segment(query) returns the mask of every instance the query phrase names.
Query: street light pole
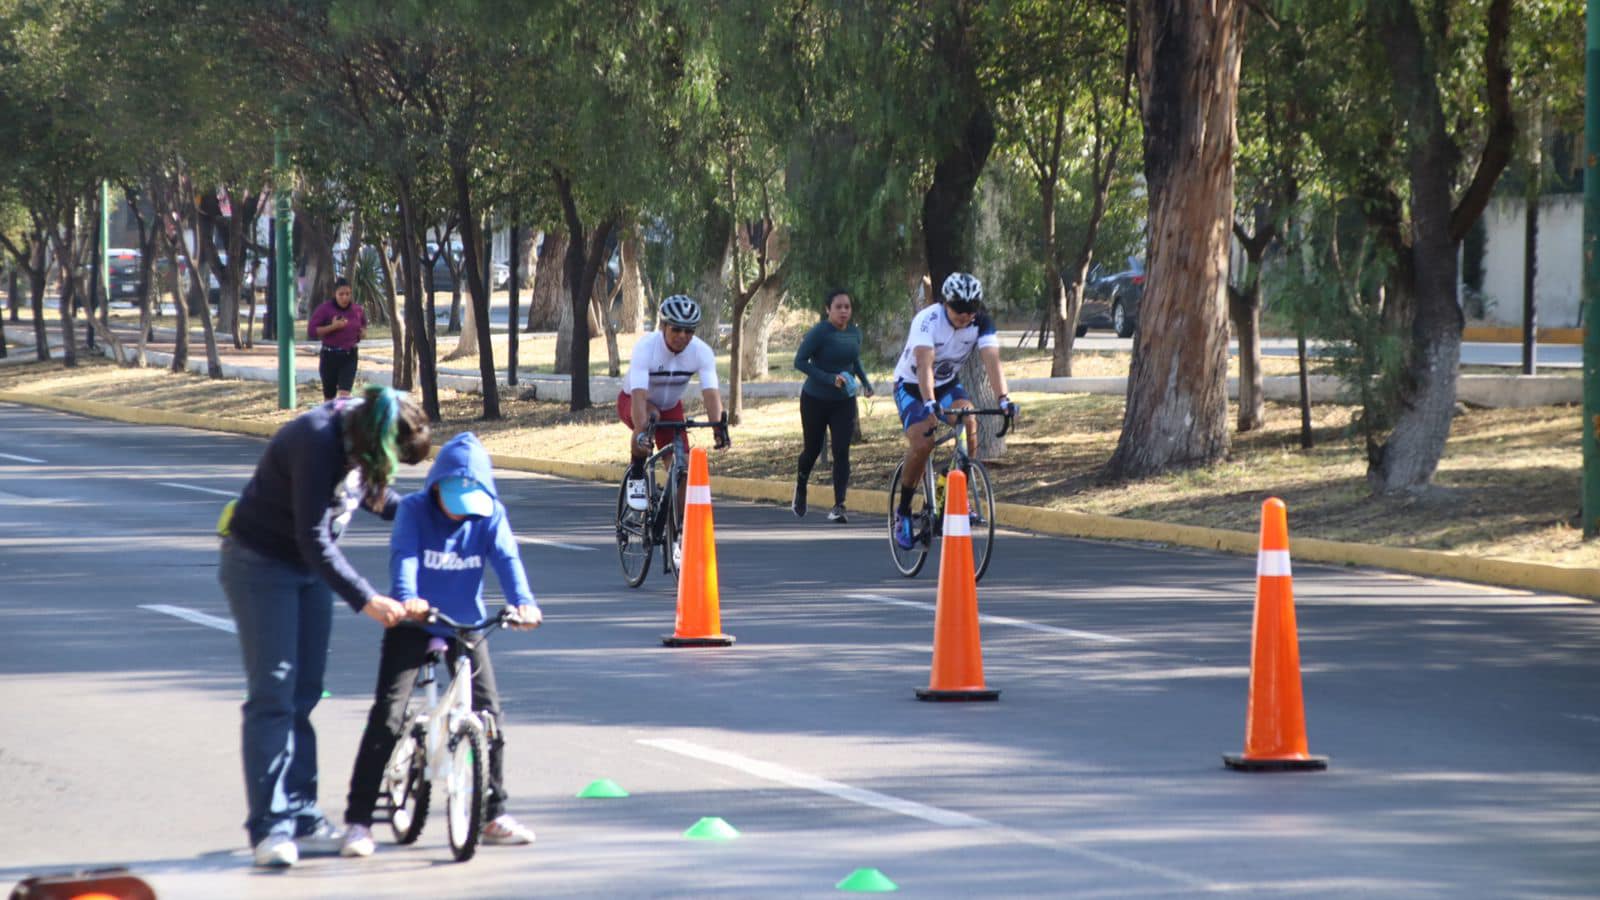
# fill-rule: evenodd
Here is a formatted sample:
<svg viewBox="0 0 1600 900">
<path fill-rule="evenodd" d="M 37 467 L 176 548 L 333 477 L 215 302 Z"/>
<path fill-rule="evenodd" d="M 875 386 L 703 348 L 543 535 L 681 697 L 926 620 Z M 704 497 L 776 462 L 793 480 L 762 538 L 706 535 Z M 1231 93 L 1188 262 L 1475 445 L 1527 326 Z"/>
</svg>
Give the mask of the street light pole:
<svg viewBox="0 0 1600 900">
<path fill-rule="evenodd" d="M 275 246 L 274 277 L 276 291 L 275 304 L 278 353 L 278 407 L 283 410 L 296 407 L 293 310 L 295 294 L 295 280 L 293 276 L 291 178 L 283 129 L 275 135 L 274 187 L 275 209 L 273 242 Z"/>
<path fill-rule="evenodd" d="M 1600 325 L 1594 318 L 1600 311 L 1600 255 L 1597 251 L 1597 232 L 1600 228 L 1600 0 L 1588 0 L 1586 7 L 1585 126 L 1583 252 L 1584 269 L 1582 323 L 1585 327 L 1583 362 L 1584 419 L 1582 444 L 1583 460 L 1583 536 L 1587 541 L 1600 533 Z"/>
</svg>

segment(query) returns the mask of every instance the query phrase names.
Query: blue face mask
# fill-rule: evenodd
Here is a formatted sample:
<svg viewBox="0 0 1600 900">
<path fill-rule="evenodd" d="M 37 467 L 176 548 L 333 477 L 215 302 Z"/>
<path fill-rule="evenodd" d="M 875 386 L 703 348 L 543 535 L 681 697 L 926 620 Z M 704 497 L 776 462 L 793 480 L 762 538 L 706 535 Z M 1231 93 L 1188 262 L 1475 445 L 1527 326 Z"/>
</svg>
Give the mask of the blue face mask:
<svg viewBox="0 0 1600 900">
<path fill-rule="evenodd" d="M 851 397 L 856 397 L 859 389 L 857 380 L 850 372 L 844 372 L 839 374 L 843 381 L 843 390 Z"/>
</svg>

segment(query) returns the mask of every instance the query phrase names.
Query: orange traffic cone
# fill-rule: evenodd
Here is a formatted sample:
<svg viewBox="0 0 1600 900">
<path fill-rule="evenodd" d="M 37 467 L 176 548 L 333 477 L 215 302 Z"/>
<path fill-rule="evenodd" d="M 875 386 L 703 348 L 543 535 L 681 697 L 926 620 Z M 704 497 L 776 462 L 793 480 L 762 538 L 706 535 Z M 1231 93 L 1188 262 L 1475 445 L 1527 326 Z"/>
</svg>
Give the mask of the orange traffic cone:
<svg viewBox="0 0 1600 900">
<path fill-rule="evenodd" d="M 1319 770 L 1327 768 L 1328 758 L 1309 755 L 1305 727 L 1285 504 L 1277 497 L 1264 501 L 1257 571 L 1258 578 L 1244 754 L 1223 756 L 1228 768 L 1251 771 Z"/>
<path fill-rule="evenodd" d="M 705 449 L 696 447 L 691 450 L 684 518 L 682 564 L 679 575 L 675 634 L 661 638 L 664 645 L 671 647 L 727 646 L 734 644 L 735 637 L 721 633 L 718 580 L 708 465 Z"/>
<path fill-rule="evenodd" d="M 985 688 L 984 682 L 966 477 L 960 470 L 954 470 L 948 475 L 938 588 L 932 668 L 929 687 L 915 691 L 918 699 L 928 701 L 979 701 L 996 700 L 1001 692 Z"/>
</svg>

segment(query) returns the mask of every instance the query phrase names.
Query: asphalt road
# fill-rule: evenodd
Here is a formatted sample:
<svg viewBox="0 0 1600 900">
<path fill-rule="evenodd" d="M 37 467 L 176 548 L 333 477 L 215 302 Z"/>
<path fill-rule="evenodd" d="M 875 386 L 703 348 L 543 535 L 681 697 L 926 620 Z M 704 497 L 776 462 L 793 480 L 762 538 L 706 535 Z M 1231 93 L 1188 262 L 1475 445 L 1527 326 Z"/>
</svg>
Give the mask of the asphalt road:
<svg viewBox="0 0 1600 900">
<path fill-rule="evenodd" d="M 506 473 L 500 482 L 548 623 L 536 633 L 496 635 L 495 659 L 507 709 L 510 809 L 541 835 L 531 848 L 486 848 L 469 864 L 453 864 L 437 821 L 408 849 L 384 842 L 371 860 L 311 859 L 285 874 L 253 871 L 245 848 L 237 740 L 243 678 L 208 534 L 221 501 L 243 485 L 263 445 L 253 438 L 107 423 L 0 404 L 0 686 L 8 700 L 0 726 L 0 887 L 29 874 L 87 865 L 129 865 L 166 897 L 665 896 L 824 897 L 856 867 L 878 868 L 914 897 L 1186 897 L 1195 896 L 1582 897 L 1600 888 L 1600 612 L 1589 602 L 1350 570 L 1299 566 L 1295 579 L 1310 747 L 1333 760 L 1327 773 L 1256 775 L 1224 770 L 1219 755 L 1242 749 L 1255 566 L 1253 559 L 1003 532 L 980 594 L 987 682 L 1004 691 L 998 704 L 928 705 L 912 697 L 928 681 L 936 564 L 911 581 L 892 573 L 878 523 L 833 526 L 771 506 L 723 501 L 715 507 L 723 621 L 739 643 L 727 650 L 666 650 L 657 639 L 673 627 L 673 592 L 657 572 L 636 592 L 622 586 L 609 531 L 614 488 Z M 337 609 L 327 689 L 317 714 L 324 808 L 337 818 L 376 669 L 378 629 L 371 620 Z M 384 572 L 386 532 L 378 519 L 358 517 L 345 546 L 363 572 Z M 702 815 L 725 818 L 742 836 L 719 844 L 681 836 Z M 582 786 L 604 776 L 633 793 L 622 800 L 577 800 Z"/>
</svg>

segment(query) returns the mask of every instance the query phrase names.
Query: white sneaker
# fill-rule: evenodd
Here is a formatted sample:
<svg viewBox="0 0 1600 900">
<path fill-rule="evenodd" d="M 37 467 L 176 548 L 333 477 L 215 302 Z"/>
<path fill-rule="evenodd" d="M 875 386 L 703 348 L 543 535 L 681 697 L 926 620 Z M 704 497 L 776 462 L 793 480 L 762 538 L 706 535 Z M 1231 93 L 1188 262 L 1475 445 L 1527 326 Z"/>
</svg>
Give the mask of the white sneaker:
<svg viewBox="0 0 1600 900">
<path fill-rule="evenodd" d="M 484 826 L 481 837 L 484 843 L 492 845 L 524 845 L 533 843 L 536 839 L 535 831 L 521 824 L 508 814 L 503 814 Z"/>
<path fill-rule="evenodd" d="M 318 821 L 314 829 L 308 833 L 296 836 L 294 840 L 298 854 L 307 856 L 332 855 L 342 852 L 345 839 L 345 834 L 324 817 Z"/>
<path fill-rule="evenodd" d="M 643 479 L 628 479 L 626 485 L 626 500 L 629 507 L 637 511 L 643 511 L 649 508 L 649 498 L 647 484 Z"/>
<path fill-rule="evenodd" d="M 367 825 L 353 824 L 347 828 L 339 854 L 344 857 L 370 857 L 375 851 L 375 843 L 370 829 Z"/>
<path fill-rule="evenodd" d="M 299 859 L 299 852 L 292 838 L 287 835 L 275 832 L 270 834 L 254 847 L 254 863 L 256 867 L 273 868 L 286 868 L 295 865 Z"/>
</svg>

